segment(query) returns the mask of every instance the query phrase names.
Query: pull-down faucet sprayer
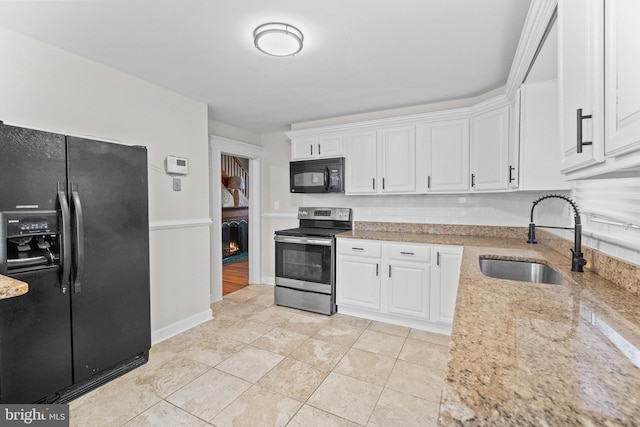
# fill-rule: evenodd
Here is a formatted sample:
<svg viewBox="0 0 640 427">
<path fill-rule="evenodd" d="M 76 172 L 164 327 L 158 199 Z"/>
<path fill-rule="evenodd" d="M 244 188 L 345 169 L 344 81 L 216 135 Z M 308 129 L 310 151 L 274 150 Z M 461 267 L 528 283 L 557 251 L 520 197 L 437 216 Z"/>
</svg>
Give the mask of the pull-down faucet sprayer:
<svg viewBox="0 0 640 427">
<path fill-rule="evenodd" d="M 583 272 L 583 267 L 588 262 L 583 258 L 583 254 L 581 248 L 581 240 L 582 226 L 578 206 L 574 201 L 565 196 L 561 195 L 552 194 L 541 197 L 533 202 L 531 210 L 528 238 L 527 243 L 537 244 L 535 233 L 536 224 L 534 224 L 533 217 L 534 210 L 537 204 L 545 199 L 554 198 L 558 198 L 564 200 L 570 204 L 573 209 L 575 218 L 574 221 L 574 228 L 565 227 L 543 226 L 537 226 L 541 228 L 551 228 L 573 230 L 574 232 L 574 248 L 571 249 L 572 255 L 572 264 L 571 271 L 578 272 Z"/>
</svg>

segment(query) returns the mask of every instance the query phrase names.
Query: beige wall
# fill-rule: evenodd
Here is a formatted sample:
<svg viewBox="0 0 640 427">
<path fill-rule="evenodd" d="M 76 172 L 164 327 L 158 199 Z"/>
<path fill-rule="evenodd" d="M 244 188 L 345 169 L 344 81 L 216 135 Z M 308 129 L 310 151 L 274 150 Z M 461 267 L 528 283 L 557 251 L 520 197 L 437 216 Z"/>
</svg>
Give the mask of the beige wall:
<svg viewBox="0 0 640 427">
<path fill-rule="evenodd" d="M 170 333 L 174 325 L 192 323 L 209 315 L 209 214 L 208 129 L 207 106 L 144 81 L 0 27 L 0 51 L 3 55 L 0 70 L 0 119 L 9 124 L 31 127 L 61 133 L 147 146 L 149 166 L 149 201 L 151 230 L 151 323 L 155 338 Z M 172 179 L 163 172 L 163 160 L 169 153 L 190 159 L 190 174 L 182 179 L 182 192 L 172 192 Z"/>
<path fill-rule="evenodd" d="M 209 134 L 233 140 L 247 143 L 258 146 L 262 145 L 260 135 L 226 123 L 213 120 L 209 120 L 208 127 L 209 125 Z"/>
<path fill-rule="evenodd" d="M 297 209 L 302 203 L 302 195 L 289 193 L 289 167 L 291 144 L 287 136 L 282 131 L 261 135 L 261 144 L 264 148 L 263 157 L 263 171 L 262 178 L 267 185 L 263 186 L 262 199 L 262 278 L 263 282 L 273 284 L 275 275 L 274 230 L 290 228 L 297 226 Z"/>
</svg>

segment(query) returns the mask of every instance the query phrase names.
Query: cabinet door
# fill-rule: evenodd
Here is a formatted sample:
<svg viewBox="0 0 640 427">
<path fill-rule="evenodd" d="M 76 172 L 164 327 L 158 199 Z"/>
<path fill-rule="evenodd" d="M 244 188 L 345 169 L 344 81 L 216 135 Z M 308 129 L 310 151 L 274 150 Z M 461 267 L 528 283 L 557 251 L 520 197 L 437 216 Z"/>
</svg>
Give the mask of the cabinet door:
<svg viewBox="0 0 640 427">
<path fill-rule="evenodd" d="M 370 309 L 375 310 L 380 310 L 380 277 L 379 273 L 380 263 L 379 259 L 363 257 L 343 256 L 338 256 L 337 263 L 336 294 L 336 299 L 338 306 L 345 305 Z"/>
<path fill-rule="evenodd" d="M 560 109 L 560 138 L 562 145 L 562 172 L 567 173 L 604 161 L 603 97 L 604 91 L 603 86 L 604 76 L 603 26 L 604 0 L 558 0 L 558 61 Z M 581 142 L 592 143 L 578 147 L 578 129 L 582 131 Z M 592 118 L 578 118 L 578 109 L 584 117 L 591 114 Z"/>
<path fill-rule="evenodd" d="M 521 88 L 516 92 L 515 101 L 509 106 L 510 122 L 509 155 L 509 172 L 508 181 L 510 189 L 517 189 L 520 185 L 520 174 L 521 170 L 520 153 L 521 146 L 520 133 L 521 111 Z"/>
<path fill-rule="evenodd" d="M 508 105 L 495 110 L 482 114 L 471 119 L 471 184 L 473 190 L 499 190 L 508 188 L 509 161 L 508 156 L 509 132 L 509 114 Z"/>
<path fill-rule="evenodd" d="M 297 138 L 292 140 L 291 145 L 291 156 L 292 160 L 310 159 L 314 157 L 314 152 L 317 153 L 317 151 L 314 151 L 314 146 L 316 143 L 316 138 L 312 137 L 307 138 Z"/>
<path fill-rule="evenodd" d="M 452 324 L 455 308 L 463 248 L 460 246 L 443 246 L 433 250 L 434 264 L 432 279 L 431 308 L 431 321 Z"/>
<path fill-rule="evenodd" d="M 431 271 L 431 265 L 418 262 L 390 262 L 387 267 L 388 285 L 388 295 L 387 308 L 389 313 L 393 313 L 415 317 L 429 321 L 429 310 Z"/>
<path fill-rule="evenodd" d="M 640 26 L 637 22 L 640 18 L 640 2 L 636 0 L 610 0 L 605 3 L 605 14 L 606 68 L 605 72 L 606 80 L 605 85 L 606 139 L 605 144 L 607 156 L 616 156 L 640 149 Z"/>
<path fill-rule="evenodd" d="M 566 190 L 571 188 L 570 183 L 565 180 L 563 175 L 560 171 L 561 167 L 560 151 L 558 136 L 558 123 L 557 80 L 548 80 L 543 82 L 526 83 L 521 86 L 521 119 L 520 128 L 521 154 L 520 189 L 525 190 L 545 191 L 550 190 Z"/>
<path fill-rule="evenodd" d="M 387 193 L 415 192 L 415 126 L 409 126 L 407 127 L 396 127 L 381 130 L 381 144 L 382 148 L 381 169 L 381 185 L 380 192 Z"/>
<path fill-rule="evenodd" d="M 416 134 L 416 183 L 417 191 L 421 193 L 440 191 L 464 191 L 469 189 L 469 121 L 465 119 L 422 124 L 417 127 Z"/>
<path fill-rule="evenodd" d="M 376 131 L 369 131 L 365 132 L 355 133 L 346 136 L 346 183 L 346 194 L 368 194 L 377 192 L 377 136 Z"/>
<path fill-rule="evenodd" d="M 331 157 L 337 157 L 342 155 L 342 136 L 338 135 L 334 136 L 319 136 L 316 146 L 317 152 L 318 157 L 326 158 Z"/>
<path fill-rule="evenodd" d="M 291 156 L 292 160 L 319 158 L 337 157 L 342 155 L 342 135 L 322 135 L 320 136 L 299 137 L 293 139 L 291 143 Z"/>
</svg>

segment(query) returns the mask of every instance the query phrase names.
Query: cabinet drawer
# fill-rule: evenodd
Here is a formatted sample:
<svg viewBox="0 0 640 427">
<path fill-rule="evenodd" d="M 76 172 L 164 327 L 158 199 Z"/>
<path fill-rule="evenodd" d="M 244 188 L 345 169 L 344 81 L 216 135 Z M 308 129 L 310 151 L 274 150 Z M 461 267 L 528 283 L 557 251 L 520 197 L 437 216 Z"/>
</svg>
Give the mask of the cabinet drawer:
<svg viewBox="0 0 640 427">
<path fill-rule="evenodd" d="M 425 263 L 429 263 L 431 258 L 431 248 L 428 246 L 399 244 L 388 244 L 388 259 L 410 261 L 417 261 Z"/>
<path fill-rule="evenodd" d="M 381 255 L 381 244 L 378 242 L 366 241 L 354 239 L 338 239 L 338 253 L 342 255 L 356 255 L 379 258 Z"/>
</svg>

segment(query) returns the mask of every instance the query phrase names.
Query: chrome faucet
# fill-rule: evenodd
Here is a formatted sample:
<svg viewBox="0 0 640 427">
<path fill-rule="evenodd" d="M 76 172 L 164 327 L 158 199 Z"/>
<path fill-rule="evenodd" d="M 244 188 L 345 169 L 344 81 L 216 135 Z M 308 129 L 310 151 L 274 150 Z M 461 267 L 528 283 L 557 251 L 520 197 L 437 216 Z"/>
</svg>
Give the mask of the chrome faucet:
<svg viewBox="0 0 640 427">
<path fill-rule="evenodd" d="M 588 262 L 583 258 L 583 254 L 581 248 L 581 240 L 582 226 L 578 207 L 576 203 L 567 197 L 562 195 L 551 194 L 542 197 L 534 201 L 531 210 L 528 238 L 527 243 L 535 244 L 538 243 L 536 239 L 535 232 L 536 226 L 533 221 L 533 215 L 536 205 L 543 200 L 551 198 L 558 198 L 567 201 L 573 209 L 575 217 L 574 224 L 574 228 L 549 226 L 537 226 L 541 228 L 551 228 L 573 230 L 574 232 L 574 248 L 571 249 L 572 255 L 572 262 L 571 271 L 578 272 L 584 272 L 583 267 Z"/>
</svg>

